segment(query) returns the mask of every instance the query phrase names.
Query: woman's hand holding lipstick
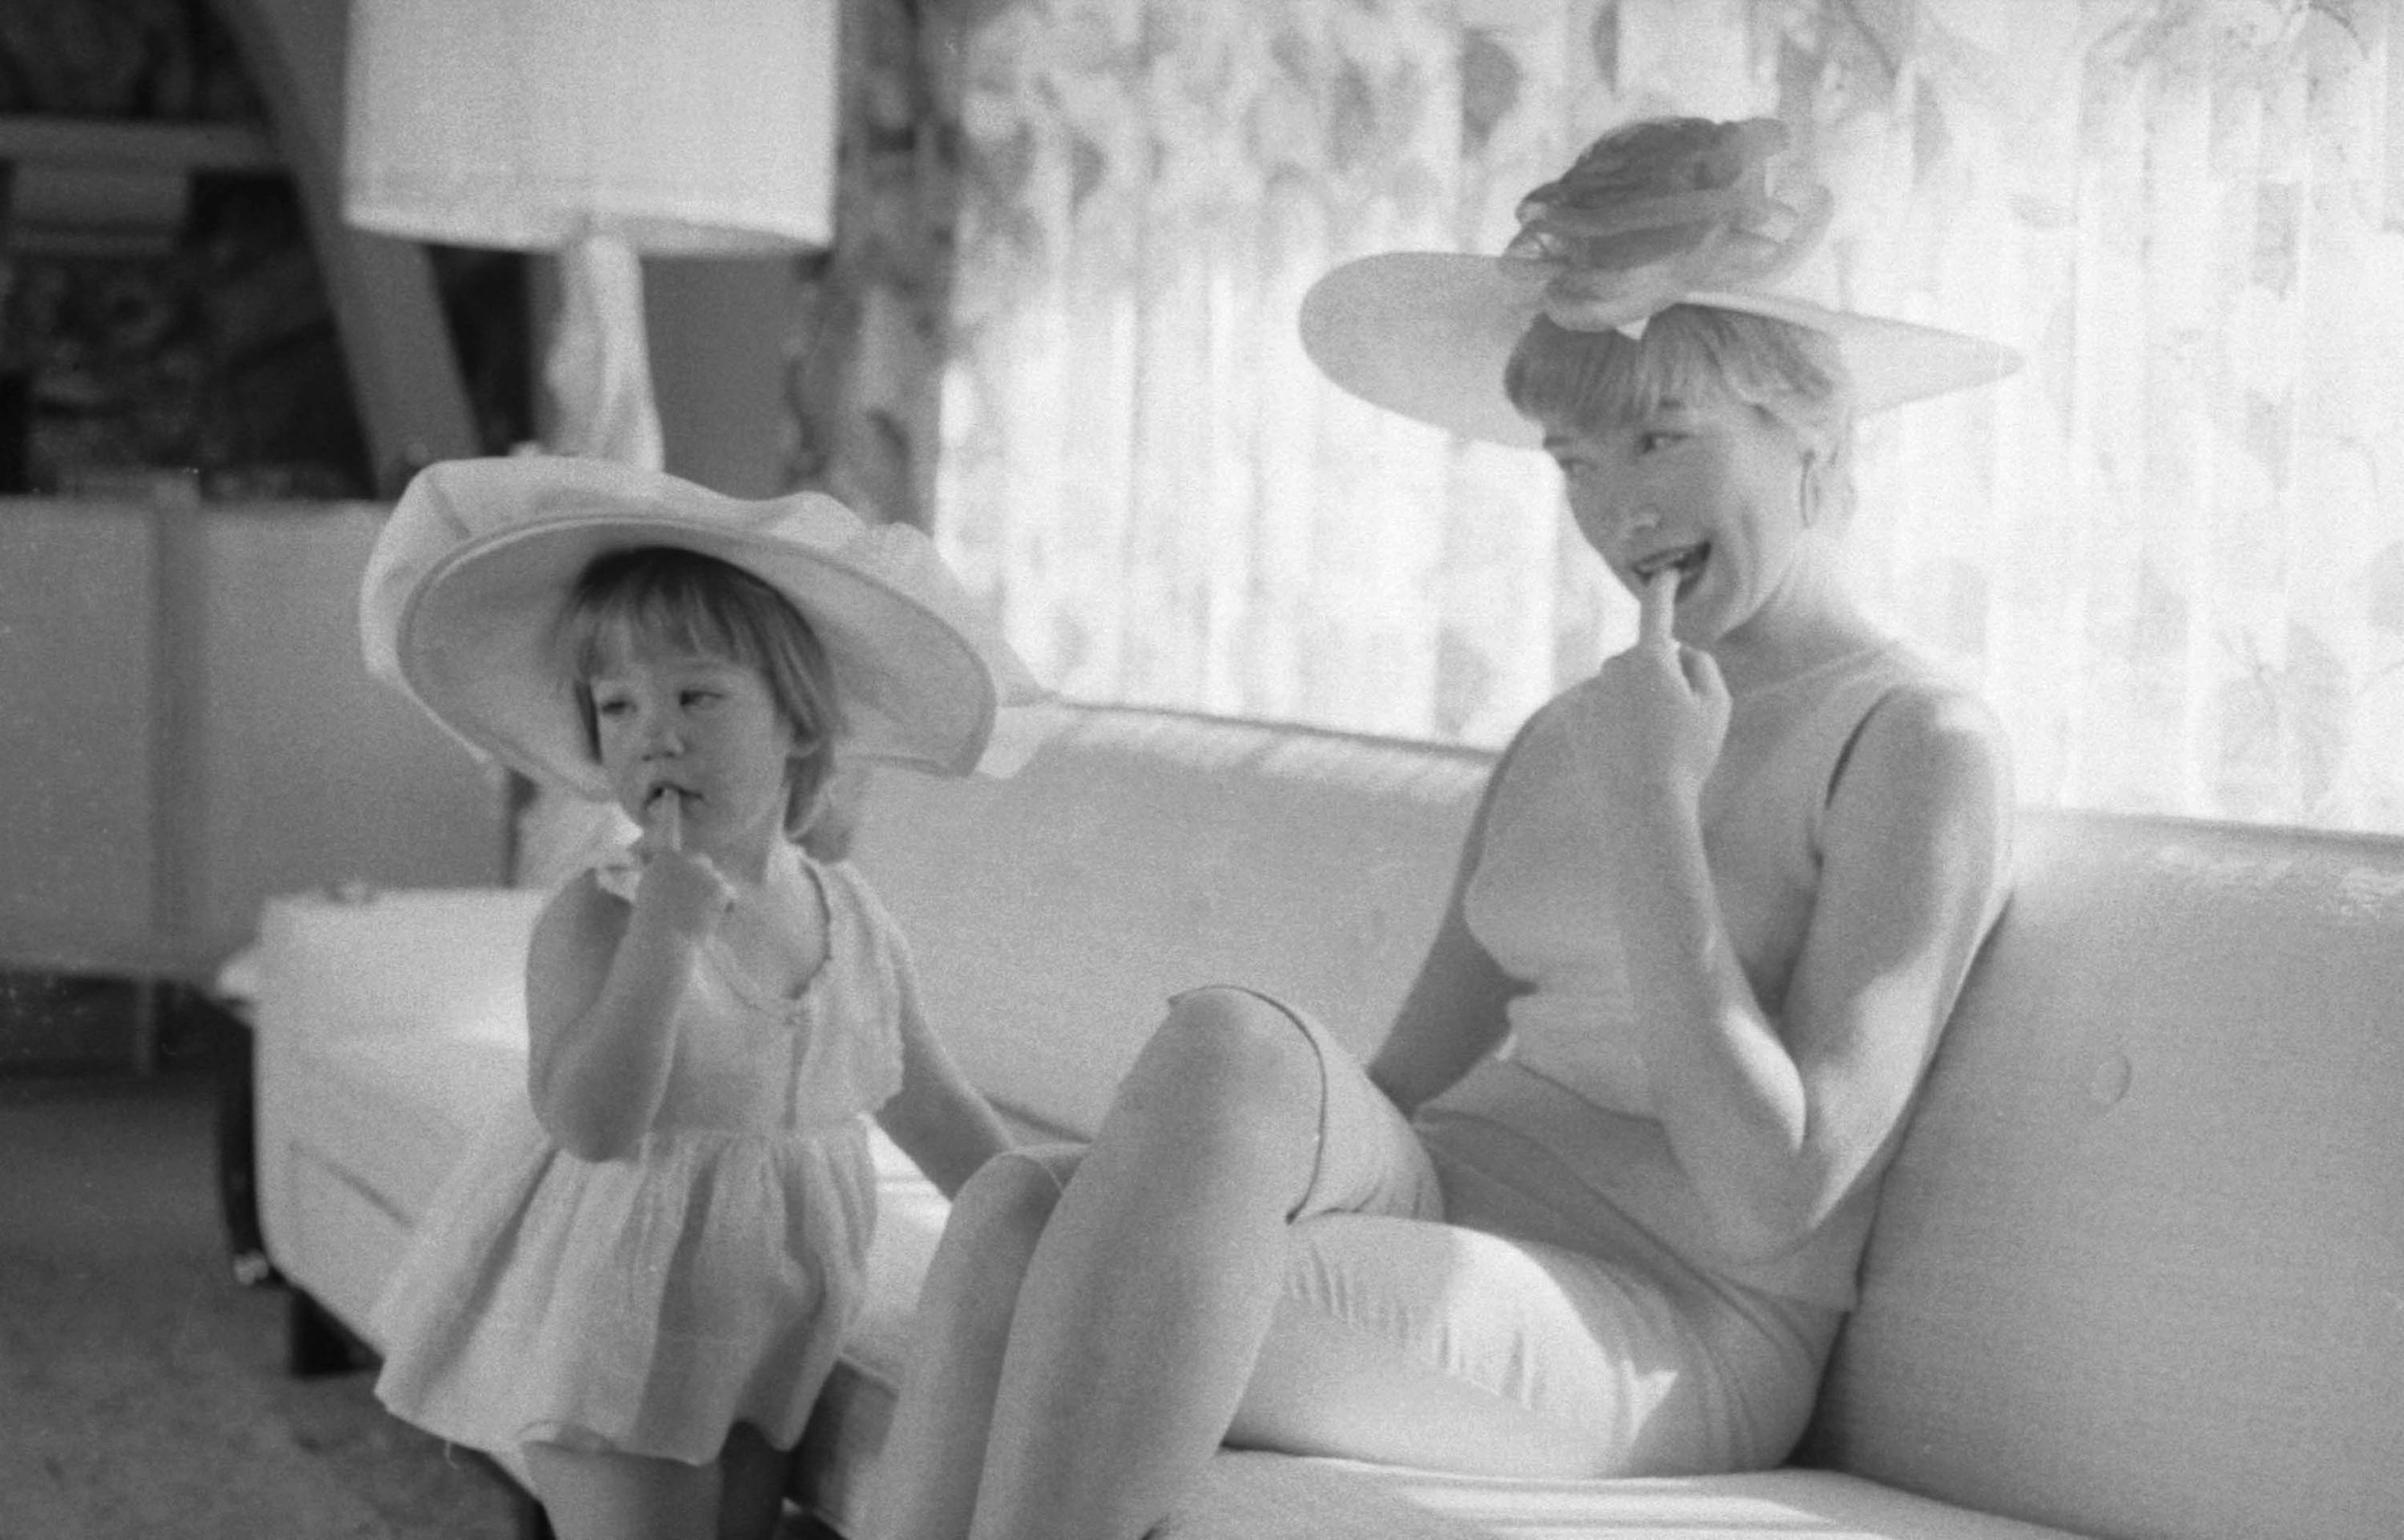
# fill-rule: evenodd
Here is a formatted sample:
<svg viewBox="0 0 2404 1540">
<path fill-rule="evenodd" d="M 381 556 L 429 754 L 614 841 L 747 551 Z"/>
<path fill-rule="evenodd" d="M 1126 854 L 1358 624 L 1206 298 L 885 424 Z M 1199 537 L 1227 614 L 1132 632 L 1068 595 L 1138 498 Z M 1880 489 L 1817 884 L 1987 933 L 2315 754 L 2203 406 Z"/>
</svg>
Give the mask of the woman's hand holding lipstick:
<svg viewBox="0 0 2404 1540">
<path fill-rule="evenodd" d="M 1659 649 L 1675 649 L 1674 634 L 1676 592 L 1681 574 L 1680 569 L 1672 567 L 1656 572 L 1646 581 L 1640 595 L 1639 646 Z"/>
<path fill-rule="evenodd" d="M 1716 665 L 1707 652 L 1680 643 L 1674 636 L 1678 570 L 1656 572 L 1642 587 L 1636 643 L 1605 661 L 1596 676 L 1572 695 L 1570 727 L 1575 752 L 1587 774 L 1618 790 L 1623 800 L 1666 793 L 1695 806 L 1726 732 L 1729 701 Z"/>
</svg>

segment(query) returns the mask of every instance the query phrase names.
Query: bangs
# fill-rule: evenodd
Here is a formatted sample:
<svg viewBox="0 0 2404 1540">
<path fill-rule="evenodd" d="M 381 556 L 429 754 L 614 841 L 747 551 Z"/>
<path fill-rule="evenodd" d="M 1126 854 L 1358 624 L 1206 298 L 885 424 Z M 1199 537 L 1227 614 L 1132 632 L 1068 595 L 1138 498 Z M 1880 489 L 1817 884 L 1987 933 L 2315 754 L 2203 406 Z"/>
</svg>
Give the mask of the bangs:
<svg viewBox="0 0 2404 1540">
<path fill-rule="evenodd" d="M 581 579 L 562 620 L 561 655 L 571 680 L 583 684 L 620 666 L 640 647 L 663 647 L 733 661 L 767 673 L 775 648 L 760 621 L 762 603 L 783 607 L 782 597 L 748 574 L 709 557 L 673 547 L 617 553 L 596 559 Z"/>
<path fill-rule="evenodd" d="M 1503 386 L 1514 408 L 1542 424 L 1617 424 L 1643 419 L 1671 401 L 1692 405 L 1733 401 L 1806 422 L 1849 417 L 1851 390 L 1836 339 L 1808 328 L 1754 314 L 1680 304 L 1666 308 L 1650 317 L 1640 339 L 1611 329 L 1591 332 L 1568 329 L 1541 315 L 1529 326 L 1507 365 Z"/>
<path fill-rule="evenodd" d="M 659 546 L 620 551 L 595 558 L 574 585 L 552 641 L 573 693 L 588 754 L 598 760 L 600 746 L 591 684 L 623 666 L 640 651 L 664 648 L 738 664 L 760 675 L 797 742 L 788 793 L 787 832 L 797 838 L 816 816 L 821 791 L 833 773 L 835 745 L 846 727 L 841 697 L 826 646 L 803 613 L 774 586 L 739 567 L 685 548 Z"/>
</svg>

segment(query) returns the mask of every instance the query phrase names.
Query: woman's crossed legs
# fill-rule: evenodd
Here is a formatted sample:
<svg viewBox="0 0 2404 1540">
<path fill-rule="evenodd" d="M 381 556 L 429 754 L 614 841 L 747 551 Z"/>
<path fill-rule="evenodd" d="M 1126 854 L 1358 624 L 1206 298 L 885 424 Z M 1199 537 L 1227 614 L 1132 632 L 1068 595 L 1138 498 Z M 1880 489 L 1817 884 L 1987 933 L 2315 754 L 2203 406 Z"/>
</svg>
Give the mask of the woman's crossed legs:
<svg viewBox="0 0 2404 1540">
<path fill-rule="evenodd" d="M 1600 1454 L 1590 1393 L 1560 1395 L 1558 1385 L 1593 1379 L 1577 1363 L 1536 1365 L 1555 1384 L 1530 1384 L 1529 1327 L 1557 1357 L 1610 1359 L 1619 1323 L 1595 1319 L 1596 1297 L 1563 1282 L 1542 1248 L 1405 1216 L 1436 1212 L 1434 1176 L 1407 1127 L 1350 1061 L 1329 1067 L 1319 1037 L 1271 1001 L 1216 987 L 1181 996 L 1132 1070 L 1089 1150 L 1015 1153 L 991 1163 L 960 1193 L 920 1300 L 920 1333 L 882 1464 L 873 1533 L 881 1540 L 1133 1540 L 1155 1524 L 1222 1442 L 1489 1474 L 1544 1476 L 1594 1475 Z M 1357 1099 L 1366 1095 L 1401 1149 L 1360 1162 Z M 1633 1298 L 1636 1309 L 1674 1315 L 1662 1301 Z M 1648 1410 L 1682 1421 L 1668 1394 Z"/>
</svg>

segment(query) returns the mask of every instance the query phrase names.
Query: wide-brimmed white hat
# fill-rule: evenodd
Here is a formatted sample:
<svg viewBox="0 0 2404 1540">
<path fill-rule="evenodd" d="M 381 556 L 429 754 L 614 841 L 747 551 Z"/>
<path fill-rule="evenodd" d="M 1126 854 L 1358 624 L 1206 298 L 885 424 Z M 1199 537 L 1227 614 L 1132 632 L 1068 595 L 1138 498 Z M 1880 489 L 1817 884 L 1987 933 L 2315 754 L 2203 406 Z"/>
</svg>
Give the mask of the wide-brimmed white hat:
<svg viewBox="0 0 2404 1540">
<path fill-rule="evenodd" d="M 804 615 L 825 646 L 846 721 L 840 751 L 946 775 L 1008 774 L 1055 723 L 1049 695 L 995 632 L 923 534 L 908 526 L 869 524 L 835 498 L 809 490 L 762 501 L 725 497 L 672 475 L 608 461 L 538 455 L 440 462 L 414 476 L 382 531 L 363 576 L 359 620 L 369 672 L 400 688 L 465 744 L 538 780 L 589 798 L 608 799 L 608 783 L 589 750 L 555 633 L 570 588 L 593 559 L 616 551 L 661 544 L 722 559 L 772 585 Z"/>
<path fill-rule="evenodd" d="M 1572 329 L 1640 331 L 1650 315 L 1677 302 L 1762 315 L 1834 337 L 1852 380 L 1856 413 L 1873 412 L 2004 377 L 2020 362 L 2013 349 L 1960 332 L 1824 306 L 1784 287 L 1792 272 L 1818 243 L 1833 206 L 1826 189 L 1781 161 L 1787 133 L 1771 119 L 1731 123 L 1666 118 L 1624 125 L 1595 141 L 1565 175 L 1522 200 L 1520 232 L 1500 257 L 1435 252 L 1391 252 L 1349 261 L 1321 277 L 1305 296 L 1299 320 L 1304 349 L 1331 380 L 1369 402 L 1480 441 L 1537 448 L 1543 430 L 1514 409 L 1502 389 L 1506 363 L 1539 315 Z"/>
</svg>

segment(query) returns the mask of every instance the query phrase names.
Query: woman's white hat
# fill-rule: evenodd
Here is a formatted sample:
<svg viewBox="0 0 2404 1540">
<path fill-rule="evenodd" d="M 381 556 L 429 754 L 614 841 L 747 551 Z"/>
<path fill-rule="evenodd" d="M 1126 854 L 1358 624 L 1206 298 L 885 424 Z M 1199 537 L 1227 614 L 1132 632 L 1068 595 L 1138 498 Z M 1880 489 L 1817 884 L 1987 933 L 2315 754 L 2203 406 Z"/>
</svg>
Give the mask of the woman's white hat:
<svg viewBox="0 0 2404 1540">
<path fill-rule="evenodd" d="M 1596 140 L 1564 176 L 1529 194 L 1518 210 L 1523 228 L 1501 257 L 1430 252 L 1387 253 L 1349 261 L 1321 277 L 1305 296 L 1299 320 L 1304 348 L 1331 380 L 1367 401 L 1480 441 L 1537 448 L 1543 430 L 1512 407 L 1502 388 L 1506 363 L 1530 324 L 1542 315 L 1571 329 L 1641 332 L 1646 317 L 1677 302 L 1756 314 L 1813 329 L 1836 338 L 1852 381 L 1855 411 L 1865 413 L 2004 377 L 2020 362 L 2013 349 L 1958 332 L 1822 306 L 1781 286 L 1823 233 L 1833 205 L 1826 189 L 1774 164 L 1786 143 L 1784 127 L 1766 118 L 1733 123 L 1667 118 L 1627 124 Z"/>
<path fill-rule="evenodd" d="M 607 800 L 610 788 L 590 753 L 554 633 L 571 586 L 596 556 L 650 544 L 680 547 L 724 560 L 772 585 L 803 613 L 825 646 L 847 721 L 843 751 L 945 775 L 1008 774 L 1054 724 L 1048 695 L 998 635 L 921 532 L 903 525 L 872 525 L 832 497 L 808 490 L 762 501 L 728 497 L 666 473 L 603 460 L 535 455 L 440 462 L 414 476 L 379 536 L 361 582 L 361 637 L 370 673 L 402 689 L 458 739 L 527 776 L 581 796 Z"/>
</svg>

